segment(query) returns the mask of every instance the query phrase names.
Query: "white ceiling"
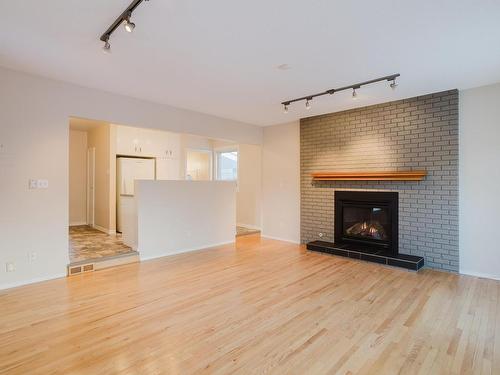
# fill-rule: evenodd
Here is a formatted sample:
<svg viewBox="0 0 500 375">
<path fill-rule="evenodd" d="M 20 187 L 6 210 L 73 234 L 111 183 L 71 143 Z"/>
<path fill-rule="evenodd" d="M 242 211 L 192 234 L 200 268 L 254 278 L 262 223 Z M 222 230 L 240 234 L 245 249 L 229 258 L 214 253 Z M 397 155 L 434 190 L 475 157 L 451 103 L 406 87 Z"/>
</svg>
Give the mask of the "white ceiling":
<svg viewBox="0 0 500 375">
<path fill-rule="evenodd" d="M 500 81 L 500 0 L 369 0 L 347 1 L 325 0 L 151 0 L 140 5 L 132 17 L 137 26 L 133 34 L 128 34 L 120 27 L 112 37 L 112 55 L 102 53 L 99 37 L 132 0 L 6 0 L 0 2 L 0 65 L 77 84 L 260 125 L 281 123 L 304 117 L 453 88 L 463 89 Z M 308 112 L 302 102 L 292 105 L 288 114 L 282 114 L 281 101 L 386 75 L 401 72 L 400 86 L 393 93 L 384 82 L 360 90 L 358 100 L 351 100 L 350 91 L 316 99 Z M 289 64 L 291 70 L 276 69 L 280 64 Z"/>
</svg>

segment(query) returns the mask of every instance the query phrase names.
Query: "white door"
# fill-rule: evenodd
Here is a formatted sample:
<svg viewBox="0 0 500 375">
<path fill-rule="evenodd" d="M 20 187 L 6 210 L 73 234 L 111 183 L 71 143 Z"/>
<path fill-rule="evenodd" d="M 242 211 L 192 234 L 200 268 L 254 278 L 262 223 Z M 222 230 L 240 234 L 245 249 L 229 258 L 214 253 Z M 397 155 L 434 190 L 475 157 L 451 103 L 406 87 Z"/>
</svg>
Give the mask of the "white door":
<svg viewBox="0 0 500 375">
<path fill-rule="evenodd" d="M 94 226 L 95 222 L 95 147 L 87 149 L 87 225 Z"/>
</svg>

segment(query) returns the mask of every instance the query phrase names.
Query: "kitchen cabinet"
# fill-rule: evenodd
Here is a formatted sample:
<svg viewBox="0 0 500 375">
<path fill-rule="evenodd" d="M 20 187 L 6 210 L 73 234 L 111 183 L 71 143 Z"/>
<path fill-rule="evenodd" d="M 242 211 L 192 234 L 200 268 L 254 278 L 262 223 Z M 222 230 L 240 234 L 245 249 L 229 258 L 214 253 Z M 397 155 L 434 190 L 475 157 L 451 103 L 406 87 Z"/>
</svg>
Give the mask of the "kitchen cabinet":
<svg viewBox="0 0 500 375">
<path fill-rule="evenodd" d="M 169 159 L 165 157 L 156 157 L 156 180 L 180 180 L 180 161 L 177 159 Z"/>
<path fill-rule="evenodd" d="M 117 126 L 116 133 L 116 153 L 119 155 L 149 157 L 164 157 L 168 159 L 178 159 L 180 151 L 180 135 L 173 133 L 163 131 L 146 129 L 124 126 Z"/>
<path fill-rule="evenodd" d="M 154 153 L 157 158 L 174 159 L 179 159 L 180 147 L 180 135 L 175 133 L 166 132 L 160 131 L 155 131 L 154 140 Z"/>
<path fill-rule="evenodd" d="M 138 128 L 123 126 L 116 126 L 116 153 L 119 155 L 126 155 L 135 156 L 139 155 L 141 147 L 139 138 L 140 136 Z"/>
<path fill-rule="evenodd" d="M 156 179 L 161 180 L 180 179 L 180 148 L 181 138 L 180 134 L 163 131 L 124 126 L 120 125 L 116 127 L 116 151 L 117 155 L 125 156 L 150 157 L 156 159 Z"/>
</svg>

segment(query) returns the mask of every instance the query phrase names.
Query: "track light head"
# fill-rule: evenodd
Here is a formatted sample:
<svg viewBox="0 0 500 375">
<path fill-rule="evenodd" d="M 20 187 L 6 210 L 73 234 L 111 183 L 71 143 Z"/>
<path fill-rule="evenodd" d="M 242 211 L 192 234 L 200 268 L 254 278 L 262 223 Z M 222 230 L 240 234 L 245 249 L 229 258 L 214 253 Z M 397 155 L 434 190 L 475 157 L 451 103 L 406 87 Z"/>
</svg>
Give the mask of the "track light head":
<svg viewBox="0 0 500 375">
<path fill-rule="evenodd" d="M 104 44 L 102 48 L 104 53 L 108 53 L 107 54 L 111 53 L 111 46 L 109 42 L 109 36 L 104 42 Z"/>
<path fill-rule="evenodd" d="M 356 88 L 353 88 L 352 97 L 353 99 L 357 99 L 357 95 Z"/>
<path fill-rule="evenodd" d="M 305 106 L 307 110 L 311 109 L 311 104 L 312 98 L 308 98 L 307 97 Z"/>
<path fill-rule="evenodd" d="M 128 19 L 126 22 L 125 20 L 125 24 L 124 27 L 127 32 L 132 33 L 135 28 L 135 23 L 131 22 Z"/>
<path fill-rule="evenodd" d="M 288 107 L 289 103 L 285 103 L 284 106 L 283 111 L 285 114 L 288 113 Z"/>
<path fill-rule="evenodd" d="M 135 26 L 135 23 L 131 22 L 130 20 L 132 13 L 130 12 L 127 17 L 123 20 L 124 27 L 126 31 L 130 33 L 134 30 Z"/>
<path fill-rule="evenodd" d="M 130 33 L 134 30 L 135 26 L 135 23 L 129 22 L 128 21 L 125 25 L 125 30 Z"/>
<path fill-rule="evenodd" d="M 396 79 L 395 77 L 392 81 L 392 83 L 390 85 L 391 89 L 394 90 L 397 88 L 398 84 L 396 83 Z"/>
</svg>

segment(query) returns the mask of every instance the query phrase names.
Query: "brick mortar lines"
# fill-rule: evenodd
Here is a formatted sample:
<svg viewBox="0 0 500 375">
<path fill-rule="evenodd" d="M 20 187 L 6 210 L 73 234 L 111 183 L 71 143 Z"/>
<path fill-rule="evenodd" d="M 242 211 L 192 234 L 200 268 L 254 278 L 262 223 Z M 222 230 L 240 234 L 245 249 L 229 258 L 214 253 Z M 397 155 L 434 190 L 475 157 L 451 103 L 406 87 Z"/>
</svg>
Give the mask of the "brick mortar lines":
<svg viewBox="0 0 500 375">
<path fill-rule="evenodd" d="M 300 124 L 301 174 L 301 241 L 305 243 L 319 238 L 319 232 L 324 233 L 323 240 L 333 241 L 334 225 L 334 190 L 374 190 L 399 192 L 399 240 L 400 252 L 425 257 L 427 267 L 457 272 L 459 259 L 458 248 L 458 90 L 451 90 L 403 100 L 303 119 Z M 423 182 L 386 182 L 346 181 L 312 182 L 311 173 L 318 171 L 409 170 L 412 169 L 425 169 L 429 174 Z"/>
</svg>

